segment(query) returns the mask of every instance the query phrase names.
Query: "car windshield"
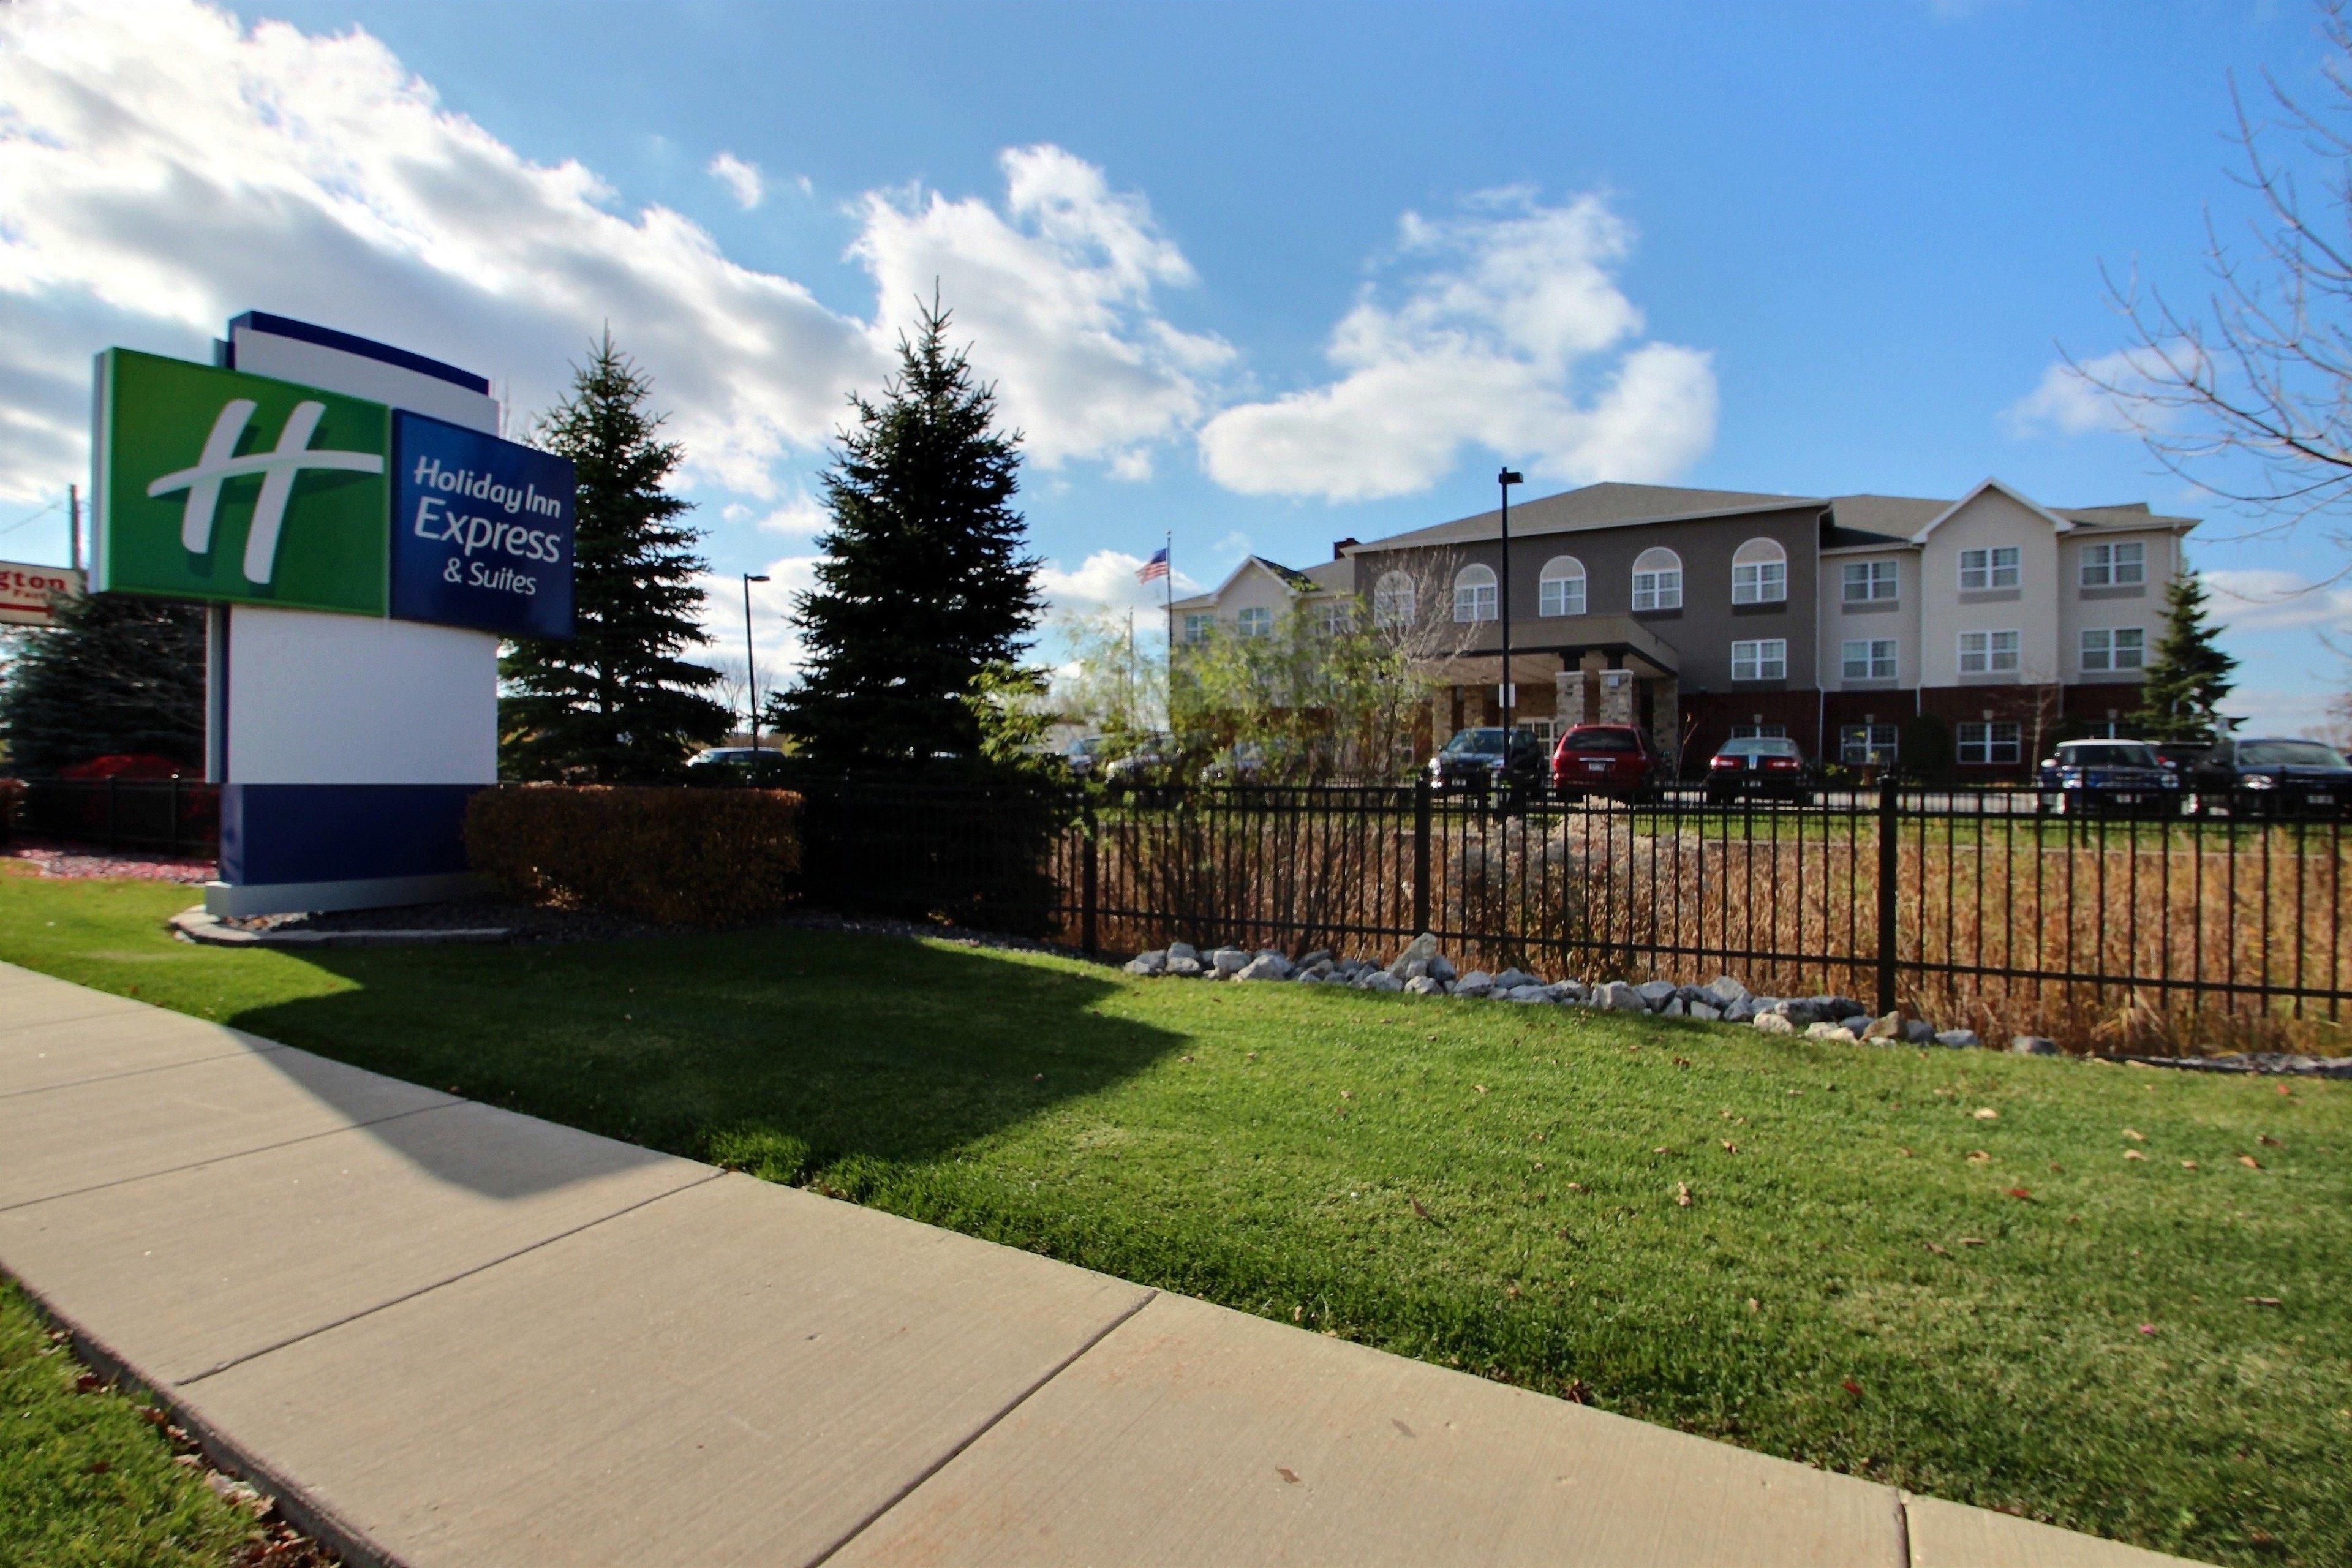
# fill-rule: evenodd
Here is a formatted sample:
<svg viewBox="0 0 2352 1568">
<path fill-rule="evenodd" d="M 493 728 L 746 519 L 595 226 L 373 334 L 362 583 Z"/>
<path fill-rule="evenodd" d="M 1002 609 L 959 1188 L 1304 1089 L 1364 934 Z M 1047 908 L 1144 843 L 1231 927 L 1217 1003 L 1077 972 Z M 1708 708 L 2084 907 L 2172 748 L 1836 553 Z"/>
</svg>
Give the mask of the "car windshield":
<svg viewBox="0 0 2352 1568">
<path fill-rule="evenodd" d="M 1501 754 L 1503 748 L 1503 731 L 1498 728 L 1481 728 L 1458 731 L 1449 742 L 1444 749 L 1447 754 L 1489 756 Z"/>
<path fill-rule="evenodd" d="M 2123 767 L 2153 768 L 2160 765 L 2154 752 L 2142 743 L 2104 743 L 2063 746 L 2059 751 L 2059 761 L 2062 766 L 2083 767 Z"/>
<path fill-rule="evenodd" d="M 1619 728 L 1580 728 L 1569 732 L 1563 742 L 1563 748 L 1570 752 L 1631 752 L 1639 749 L 1634 731 Z"/>
<path fill-rule="evenodd" d="M 1733 740 L 1725 744 L 1718 754 L 1735 756 L 1759 756 L 1794 757 L 1800 754 L 1795 742 L 1783 738 L 1752 737 Z"/>
<path fill-rule="evenodd" d="M 2268 740 L 2242 742 L 2239 747 L 2239 761 L 2242 765 L 2314 767 L 2345 771 L 2347 765 L 2344 758 L 2319 742 L 2297 740 Z"/>
<path fill-rule="evenodd" d="M 1092 757 L 1100 753 L 1106 743 L 1102 737 L 1086 737 L 1073 742 L 1068 749 L 1072 754 Z"/>
</svg>

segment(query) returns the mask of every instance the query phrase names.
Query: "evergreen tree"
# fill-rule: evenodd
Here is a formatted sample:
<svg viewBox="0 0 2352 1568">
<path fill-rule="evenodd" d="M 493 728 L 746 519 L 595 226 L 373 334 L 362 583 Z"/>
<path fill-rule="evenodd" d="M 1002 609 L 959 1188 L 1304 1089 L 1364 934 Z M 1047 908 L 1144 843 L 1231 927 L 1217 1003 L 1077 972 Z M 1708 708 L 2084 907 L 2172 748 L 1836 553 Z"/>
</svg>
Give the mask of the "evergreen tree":
<svg viewBox="0 0 2352 1568">
<path fill-rule="evenodd" d="M 822 540 L 815 590 L 796 596 L 793 609 L 807 655 L 800 682 L 771 701 L 770 722 L 818 761 L 837 765 L 921 759 L 941 751 L 977 757 L 982 739 L 976 710 L 964 700 L 986 668 L 1013 663 L 1034 626 L 1041 603 L 1032 578 L 1039 561 L 1024 553 L 1024 521 L 1009 504 L 1017 489 L 1019 437 L 996 432 L 994 388 L 977 384 L 963 352 L 949 350 L 943 337 L 950 318 L 934 303 L 921 311 L 919 334 L 900 343 L 901 365 L 877 404 L 853 394 L 856 426 L 843 433 L 824 483 L 833 523 Z"/>
<path fill-rule="evenodd" d="M 5 737 L 10 771 L 42 776 L 100 756 L 130 753 L 158 755 L 183 764 L 192 775 L 202 773 L 205 735 L 205 613 L 199 606 L 124 595 L 100 595 L 59 603 L 54 627 L 19 633 L 0 689 L 0 734 Z"/>
<path fill-rule="evenodd" d="M 510 776 L 633 783 L 677 774 L 694 742 L 716 742 L 730 728 L 730 714 L 703 692 L 719 681 L 717 672 L 679 657 L 702 638 L 697 616 L 705 596 L 695 580 L 706 564 L 694 552 L 699 533 L 680 520 L 688 506 L 663 488 L 683 456 L 680 446 L 657 438 L 663 417 L 647 410 L 651 381 L 615 348 L 608 330 L 585 365 L 576 366 L 572 392 L 539 423 L 539 445 L 574 462 L 576 472 L 575 637 L 569 641 L 522 639 L 510 646 L 500 672 L 512 694 L 500 704 L 502 763 Z"/>
<path fill-rule="evenodd" d="M 2146 669 L 2139 707 L 2131 721 L 2140 737 L 2156 741 L 2200 741 L 2216 738 L 2237 721 L 2218 716 L 2215 710 L 2231 689 L 2231 677 L 2238 661 L 2215 645 L 2216 630 L 2210 622 L 2207 595 L 2197 574 L 2183 570 L 2167 587 L 2165 625 Z"/>
</svg>

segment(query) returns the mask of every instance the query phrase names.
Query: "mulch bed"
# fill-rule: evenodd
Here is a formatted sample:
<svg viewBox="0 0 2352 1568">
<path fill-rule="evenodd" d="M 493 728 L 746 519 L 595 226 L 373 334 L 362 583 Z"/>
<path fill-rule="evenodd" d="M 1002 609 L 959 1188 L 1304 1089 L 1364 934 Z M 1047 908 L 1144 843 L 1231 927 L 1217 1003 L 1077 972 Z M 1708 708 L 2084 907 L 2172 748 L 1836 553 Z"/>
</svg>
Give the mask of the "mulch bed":
<svg viewBox="0 0 2352 1568">
<path fill-rule="evenodd" d="M 216 877 L 216 863 L 210 858 L 157 856 L 151 853 L 37 840 L 16 840 L 0 845 L 0 858 L 20 859 L 36 865 L 42 876 L 58 878 L 133 879 L 200 884 Z"/>
</svg>

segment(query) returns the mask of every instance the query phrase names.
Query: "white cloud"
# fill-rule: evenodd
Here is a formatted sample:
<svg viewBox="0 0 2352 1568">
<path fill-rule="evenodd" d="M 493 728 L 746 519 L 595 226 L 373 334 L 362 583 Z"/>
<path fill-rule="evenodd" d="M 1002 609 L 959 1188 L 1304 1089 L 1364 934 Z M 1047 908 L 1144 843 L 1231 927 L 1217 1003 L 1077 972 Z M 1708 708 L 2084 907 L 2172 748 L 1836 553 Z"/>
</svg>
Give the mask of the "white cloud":
<svg viewBox="0 0 2352 1568">
<path fill-rule="evenodd" d="M 919 303 L 929 301 L 935 283 L 954 312 L 956 340 L 976 340 L 974 364 L 1001 384 L 1003 415 L 1027 435 L 1027 456 L 1050 469 L 1075 457 L 1113 454 L 1132 472 L 1136 446 L 1182 433 L 1211 405 L 1213 379 L 1234 357 L 1222 339 L 1175 330 L 1153 308 L 1155 288 L 1190 286 L 1195 275 L 1177 247 L 1160 233 L 1143 197 L 1109 190 L 1101 170 L 1055 146 L 1034 146 L 1006 151 L 1000 159 L 1008 184 L 1005 206 L 914 191 L 869 193 L 857 205 L 864 229 L 851 250 L 876 279 L 879 297 L 878 342 L 910 330 Z"/>
<path fill-rule="evenodd" d="M 2164 368 L 2162 356 L 2146 348 L 2123 350 L 2073 364 L 2062 361 L 2047 366 L 2033 390 L 2001 412 L 2001 424 L 2011 436 L 2023 437 L 2050 434 L 2070 437 L 2104 433 L 2131 434 L 2142 426 L 2164 424 L 2168 410 L 2135 399 Z M 2185 355 L 2188 346 L 2175 345 L 2168 352 Z"/>
<path fill-rule="evenodd" d="M 1064 570 L 1057 562 L 1049 561 L 1038 571 L 1036 582 L 1047 603 L 1048 616 L 1087 616 L 1131 608 L 1159 610 L 1170 594 L 1161 583 L 1140 584 L 1136 575 L 1146 558 L 1118 551 L 1107 550 L 1094 552 L 1076 570 Z M 1173 597 L 1184 597 L 1202 590 L 1192 579 L 1181 571 L 1174 574 Z"/>
<path fill-rule="evenodd" d="M 812 554 L 778 557 L 759 569 L 770 581 L 750 584 L 751 644 L 756 652 L 759 686 L 763 693 L 789 683 L 803 661 L 803 646 L 791 618 L 792 597 L 815 587 L 815 568 L 822 558 Z M 705 659 L 741 663 L 745 645 L 744 582 L 735 575 L 707 574 L 698 581 L 706 597 L 704 610 Z"/>
<path fill-rule="evenodd" d="M 1616 283 L 1616 270 L 1631 250 L 1631 230 L 1598 195 L 1545 207 L 1522 190 L 1486 194 L 1446 220 L 1405 214 L 1391 268 L 1405 275 L 1397 289 L 1367 283 L 1326 350 L 1339 377 L 1322 385 L 1225 409 L 1203 425 L 1199 442 L 1208 473 L 1234 490 L 1353 500 L 1412 493 L 1437 482 L 1475 443 L 1555 479 L 1652 480 L 1672 478 L 1703 455 L 1714 440 L 1717 395 L 1708 353 L 1670 343 L 1638 342 L 1643 318 Z"/>
<path fill-rule="evenodd" d="M 833 519 L 823 503 L 811 495 L 802 492 L 757 520 L 756 526 L 762 531 L 789 536 L 812 538 L 827 531 L 832 525 Z"/>
<path fill-rule="evenodd" d="M 740 158 L 730 152 L 722 151 L 711 161 L 707 172 L 727 188 L 740 207 L 748 211 L 760 205 L 764 198 L 765 184 L 761 172 L 756 164 Z"/>
<path fill-rule="evenodd" d="M 545 407 L 563 389 L 568 365 L 605 324 L 648 372 L 688 459 L 688 480 L 772 496 L 782 460 L 820 448 L 841 421 L 846 392 L 878 387 L 916 295 L 938 278 L 974 356 L 1044 463 L 1100 458 L 1133 467 L 1138 447 L 1183 430 L 1209 404 L 1208 377 L 1231 357 L 1220 341 L 1177 331 L 1155 310 L 1152 291 L 1190 282 L 1192 270 L 1137 196 L 1112 191 L 1099 170 L 1055 147 L 1007 153 L 1003 205 L 909 191 L 867 198 L 855 255 L 867 265 L 880 302 L 871 318 L 831 310 L 797 281 L 731 261 L 705 229 L 658 205 L 626 213 L 598 175 L 575 162 L 536 163 L 459 113 L 364 30 L 317 37 L 279 22 L 252 25 L 186 0 L 99 7 L 34 0 L 0 7 L 0 499 L 47 497 L 86 466 L 89 353 L 113 342 L 201 359 L 226 318 L 247 307 L 281 312 L 406 346 L 490 374 L 521 412 Z"/>
<path fill-rule="evenodd" d="M 2352 630 L 2352 586 L 2340 582 L 2315 584 L 2300 574 L 2278 568 L 2207 569 L 2200 576 L 2210 594 L 2214 619 L 2231 631 L 2247 632 L 2316 627 L 2327 630 Z"/>
</svg>

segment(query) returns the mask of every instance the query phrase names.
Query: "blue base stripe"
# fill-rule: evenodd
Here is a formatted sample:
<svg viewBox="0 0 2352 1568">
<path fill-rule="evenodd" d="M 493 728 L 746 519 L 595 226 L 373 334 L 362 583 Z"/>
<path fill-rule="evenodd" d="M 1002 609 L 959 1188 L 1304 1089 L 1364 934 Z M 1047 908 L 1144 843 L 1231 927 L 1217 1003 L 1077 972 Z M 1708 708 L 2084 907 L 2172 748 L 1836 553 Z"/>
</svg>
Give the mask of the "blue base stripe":
<svg viewBox="0 0 2352 1568">
<path fill-rule="evenodd" d="M 229 884 L 304 883 L 358 879 L 439 875 L 467 870 L 463 825 L 467 802 L 482 784 L 235 784 L 222 785 L 220 799 L 220 875 Z"/>
</svg>

